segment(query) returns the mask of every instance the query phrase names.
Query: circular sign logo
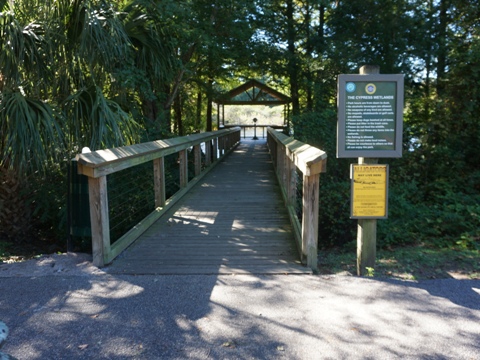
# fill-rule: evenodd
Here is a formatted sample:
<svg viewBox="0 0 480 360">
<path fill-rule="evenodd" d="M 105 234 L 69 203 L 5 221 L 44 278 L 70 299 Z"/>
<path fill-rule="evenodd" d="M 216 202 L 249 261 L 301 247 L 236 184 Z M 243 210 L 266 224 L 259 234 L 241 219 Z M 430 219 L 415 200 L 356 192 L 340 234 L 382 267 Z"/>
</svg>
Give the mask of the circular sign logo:
<svg viewBox="0 0 480 360">
<path fill-rule="evenodd" d="M 351 82 L 348 82 L 346 85 L 346 91 L 350 93 L 354 92 L 356 89 L 356 87 L 355 83 Z"/>
<path fill-rule="evenodd" d="M 365 90 L 367 93 L 367 94 L 371 95 L 375 93 L 376 91 L 376 86 L 374 84 L 370 83 L 366 85 Z"/>
</svg>

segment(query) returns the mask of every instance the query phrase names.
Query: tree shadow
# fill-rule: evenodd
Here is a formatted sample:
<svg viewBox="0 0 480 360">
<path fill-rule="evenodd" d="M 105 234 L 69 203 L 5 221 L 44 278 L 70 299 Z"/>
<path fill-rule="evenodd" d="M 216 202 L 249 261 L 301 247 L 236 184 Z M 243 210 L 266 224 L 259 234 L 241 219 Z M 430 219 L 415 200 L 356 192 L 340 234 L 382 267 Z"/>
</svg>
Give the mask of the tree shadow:
<svg viewBox="0 0 480 360">
<path fill-rule="evenodd" d="M 104 273 L 90 276 L 74 276 L 3 278 L 0 282 L 0 317 L 10 326 L 11 334 L 3 350 L 20 359 L 205 359 L 316 359 L 358 358 L 365 359 L 390 358 L 461 358 L 480 353 L 480 314 L 477 307 L 443 292 L 442 287 L 452 286 L 450 293 L 479 287 L 479 282 L 442 283 L 439 290 L 434 290 L 434 285 L 349 277 L 299 275 L 217 275 L 157 276 L 112 275 Z"/>
<path fill-rule="evenodd" d="M 480 280 L 461 280 L 450 278 L 446 279 L 427 280 L 409 281 L 405 281 L 394 279 L 384 279 L 376 280 L 404 287 L 420 289 L 427 291 L 431 295 L 437 297 L 444 298 L 459 306 L 474 310 L 480 310 Z"/>
</svg>

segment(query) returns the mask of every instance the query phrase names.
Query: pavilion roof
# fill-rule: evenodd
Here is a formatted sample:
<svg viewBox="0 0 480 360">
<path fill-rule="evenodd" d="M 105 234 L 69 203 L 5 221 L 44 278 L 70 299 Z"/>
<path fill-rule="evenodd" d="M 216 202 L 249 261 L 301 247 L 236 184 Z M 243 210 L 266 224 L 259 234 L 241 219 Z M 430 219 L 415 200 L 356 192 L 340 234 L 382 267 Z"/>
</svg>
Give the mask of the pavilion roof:
<svg viewBox="0 0 480 360">
<path fill-rule="evenodd" d="M 291 103 L 291 98 L 268 86 L 254 79 L 252 79 L 243 84 L 218 97 L 215 101 L 217 104 L 228 105 L 279 105 Z"/>
</svg>

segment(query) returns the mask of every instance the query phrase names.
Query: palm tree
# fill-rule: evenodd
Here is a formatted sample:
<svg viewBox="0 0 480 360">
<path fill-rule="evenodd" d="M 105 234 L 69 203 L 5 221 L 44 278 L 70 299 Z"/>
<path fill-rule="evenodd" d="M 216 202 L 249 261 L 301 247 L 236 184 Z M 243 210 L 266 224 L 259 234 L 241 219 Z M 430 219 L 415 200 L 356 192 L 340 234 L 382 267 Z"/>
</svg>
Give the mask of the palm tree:
<svg viewBox="0 0 480 360">
<path fill-rule="evenodd" d="M 7 214 L 12 213 L 6 206 L 13 205 L 19 208 L 20 191 L 28 187 L 28 176 L 38 171 L 44 173 L 60 160 L 71 159 L 83 145 L 93 149 L 122 145 L 135 141 L 139 136 L 139 127 L 128 110 L 128 105 L 121 106 L 115 99 L 130 88 L 115 83 L 115 74 L 132 62 L 134 48 L 124 28 L 121 13 L 111 4 L 101 0 L 17 0 L 0 3 L 0 107 L 0 175 L 2 179 L 0 189 L 0 228 L 6 229 Z M 25 212 L 32 207 L 28 204 L 24 204 Z M 16 216 L 16 221 L 23 216 Z M 19 191 L 12 192 L 13 187 Z"/>
</svg>

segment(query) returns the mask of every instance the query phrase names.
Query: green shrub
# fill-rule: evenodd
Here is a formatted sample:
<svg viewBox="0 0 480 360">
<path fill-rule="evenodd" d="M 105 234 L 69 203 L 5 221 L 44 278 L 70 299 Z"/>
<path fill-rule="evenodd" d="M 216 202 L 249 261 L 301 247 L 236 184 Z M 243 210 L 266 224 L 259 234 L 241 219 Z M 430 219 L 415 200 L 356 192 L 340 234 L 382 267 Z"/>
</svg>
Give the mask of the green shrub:
<svg viewBox="0 0 480 360">
<path fill-rule="evenodd" d="M 439 247 L 461 246 L 475 250 L 479 245 L 480 233 L 480 171 L 468 168 L 459 153 L 454 153 L 444 146 L 439 146 L 427 153 L 420 148 L 415 151 L 405 151 L 401 159 L 386 159 L 381 162 L 390 164 L 389 202 L 389 218 L 377 221 L 377 243 L 380 248 L 389 248 L 417 244 Z M 355 244 L 357 221 L 350 219 L 350 191 L 349 166 L 357 159 L 336 159 L 336 112 L 331 107 L 319 112 L 313 112 L 294 117 L 293 124 L 295 138 L 327 152 L 327 173 L 320 176 L 319 243 L 320 248 L 339 247 L 349 247 Z"/>
</svg>

